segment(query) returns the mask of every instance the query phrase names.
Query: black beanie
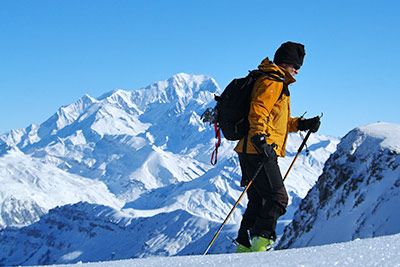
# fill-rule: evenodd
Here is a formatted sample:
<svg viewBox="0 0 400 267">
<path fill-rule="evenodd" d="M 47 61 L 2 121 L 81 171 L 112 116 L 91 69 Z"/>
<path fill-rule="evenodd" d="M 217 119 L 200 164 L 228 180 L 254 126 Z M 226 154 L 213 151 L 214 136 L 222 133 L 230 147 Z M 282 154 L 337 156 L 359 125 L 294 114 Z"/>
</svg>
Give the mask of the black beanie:
<svg viewBox="0 0 400 267">
<path fill-rule="evenodd" d="M 275 53 L 274 59 L 274 63 L 278 65 L 283 63 L 296 65 L 301 68 L 305 54 L 304 44 L 289 42 L 291 41 L 284 43 L 279 47 Z"/>
</svg>

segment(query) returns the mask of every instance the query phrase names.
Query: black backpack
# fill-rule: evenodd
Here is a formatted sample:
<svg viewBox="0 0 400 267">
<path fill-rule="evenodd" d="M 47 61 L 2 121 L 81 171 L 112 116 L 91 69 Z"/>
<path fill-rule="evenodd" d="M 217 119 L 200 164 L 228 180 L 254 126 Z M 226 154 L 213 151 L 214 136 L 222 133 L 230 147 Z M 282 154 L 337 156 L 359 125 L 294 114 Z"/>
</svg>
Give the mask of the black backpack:
<svg viewBox="0 0 400 267">
<path fill-rule="evenodd" d="M 229 140 L 239 140 L 245 136 L 249 129 L 249 123 L 247 118 L 250 106 L 250 97 L 256 80 L 264 74 L 260 71 L 252 71 L 245 77 L 241 78 L 237 78 L 231 81 L 220 96 L 214 96 L 217 103 L 215 110 L 217 117 L 217 121 L 225 138 Z"/>
<path fill-rule="evenodd" d="M 268 73 L 257 70 L 252 70 L 245 78 L 238 78 L 231 81 L 220 96 L 214 96 L 217 103 L 215 110 L 217 117 L 217 121 L 225 138 L 229 140 L 239 140 L 246 135 L 249 129 L 248 114 L 249 114 L 251 94 L 255 83 L 257 79 L 263 76 L 267 76 L 270 79 L 283 82 L 281 77 L 274 73 Z"/>
<path fill-rule="evenodd" d="M 245 77 L 241 78 L 237 78 L 231 81 L 224 90 L 221 96 L 215 95 L 215 99 L 217 102 L 216 106 L 212 109 L 210 108 L 205 111 L 202 116 L 203 122 L 209 122 L 214 124 L 216 133 L 216 137 L 218 141 L 216 145 L 215 155 L 217 152 L 220 142 L 219 128 L 221 129 L 225 138 L 232 141 L 239 140 L 247 135 L 249 128 L 248 116 L 250 107 L 250 101 L 252 90 L 257 79 L 263 76 L 267 76 L 270 79 L 276 81 L 283 82 L 283 78 L 278 73 L 272 72 L 267 73 L 259 70 L 253 70 Z M 216 155 L 215 156 L 215 163 L 213 162 L 214 152 L 211 161 L 214 166 L 216 161 Z"/>
</svg>

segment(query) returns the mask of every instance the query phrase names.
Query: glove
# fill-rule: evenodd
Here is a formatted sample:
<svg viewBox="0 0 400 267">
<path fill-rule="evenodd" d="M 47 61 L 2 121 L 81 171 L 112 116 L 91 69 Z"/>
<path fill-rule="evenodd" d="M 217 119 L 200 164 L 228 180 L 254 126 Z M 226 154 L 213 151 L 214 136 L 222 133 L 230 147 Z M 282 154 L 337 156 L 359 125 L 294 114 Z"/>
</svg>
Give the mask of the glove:
<svg viewBox="0 0 400 267">
<path fill-rule="evenodd" d="M 310 119 L 300 119 L 300 121 L 298 123 L 298 130 L 302 131 L 309 130 L 314 133 L 317 132 L 320 126 L 320 117 L 317 116 Z"/>
<path fill-rule="evenodd" d="M 254 136 L 251 138 L 252 143 L 256 149 L 258 153 L 262 155 L 267 159 L 276 159 L 277 157 L 274 147 L 276 147 L 276 144 L 271 144 L 271 145 L 266 142 L 266 136 L 263 134 L 259 134 Z"/>
</svg>

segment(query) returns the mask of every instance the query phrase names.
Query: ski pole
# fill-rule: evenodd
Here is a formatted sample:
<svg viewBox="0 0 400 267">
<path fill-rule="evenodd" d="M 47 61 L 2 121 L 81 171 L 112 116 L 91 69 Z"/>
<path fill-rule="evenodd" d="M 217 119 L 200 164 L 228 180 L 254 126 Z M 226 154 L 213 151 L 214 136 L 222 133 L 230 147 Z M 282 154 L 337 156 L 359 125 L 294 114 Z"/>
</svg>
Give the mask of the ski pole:
<svg viewBox="0 0 400 267">
<path fill-rule="evenodd" d="M 299 155 L 304 147 L 311 133 L 311 130 L 309 130 L 306 135 L 298 150 L 296 155 L 288 169 L 283 179 L 283 181 L 285 181 L 296 160 Z"/>
<path fill-rule="evenodd" d="M 217 231 L 214 235 L 207 248 L 203 255 L 206 255 L 216 239 L 220 233 L 223 227 L 229 219 L 232 214 L 236 208 L 251 185 L 258 174 L 261 170 L 263 166 L 263 163 L 261 163 L 256 171 L 254 175 L 245 188 L 232 208 L 223 222 Z"/>
</svg>

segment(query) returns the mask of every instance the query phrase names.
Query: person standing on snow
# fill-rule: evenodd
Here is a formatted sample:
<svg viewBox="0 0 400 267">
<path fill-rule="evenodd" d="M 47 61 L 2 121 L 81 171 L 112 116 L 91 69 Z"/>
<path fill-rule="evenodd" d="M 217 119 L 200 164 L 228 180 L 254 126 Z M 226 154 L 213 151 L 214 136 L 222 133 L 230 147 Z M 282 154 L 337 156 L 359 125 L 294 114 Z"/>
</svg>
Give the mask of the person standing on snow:
<svg viewBox="0 0 400 267">
<path fill-rule="evenodd" d="M 238 244 L 236 252 L 244 252 L 266 251 L 271 248 L 276 238 L 275 230 L 278 218 L 285 213 L 288 202 L 288 198 L 276 157 L 284 157 L 288 132 L 310 130 L 315 133 L 318 129 L 320 124 L 319 116 L 310 119 L 294 118 L 290 117 L 290 95 L 288 86 L 295 82 L 294 76 L 298 73 L 305 55 L 304 45 L 292 42 L 285 42 L 277 49 L 272 63 L 268 58 L 264 59 L 258 67 L 261 71 L 278 75 L 283 82 L 269 79 L 265 76 L 258 79 L 253 88 L 248 119 L 250 127 L 248 134 L 238 142 L 234 150 L 238 153 L 242 174 L 242 186 L 246 186 L 260 164 L 264 165 L 247 192 L 248 200 L 247 207 L 243 216 L 236 240 Z"/>
</svg>

